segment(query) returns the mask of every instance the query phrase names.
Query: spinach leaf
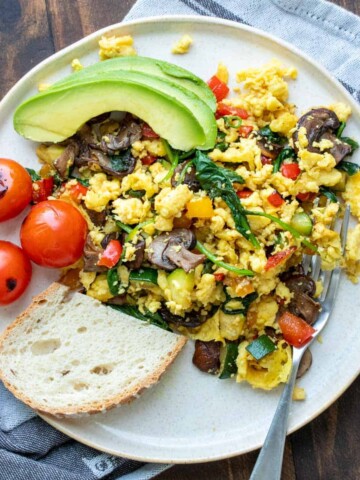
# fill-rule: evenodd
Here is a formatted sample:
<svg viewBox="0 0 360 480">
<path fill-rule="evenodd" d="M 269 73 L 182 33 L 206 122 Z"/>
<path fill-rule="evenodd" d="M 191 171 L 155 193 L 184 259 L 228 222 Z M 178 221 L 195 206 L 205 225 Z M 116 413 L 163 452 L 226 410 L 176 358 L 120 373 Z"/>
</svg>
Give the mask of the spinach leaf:
<svg viewBox="0 0 360 480">
<path fill-rule="evenodd" d="M 195 149 L 191 149 L 191 150 L 186 152 L 184 151 L 181 153 L 179 153 L 179 161 L 182 161 L 186 159 L 195 154 Z"/>
<path fill-rule="evenodd" d="M 131 151 L 131 147 L 123 152 L 120 153 L 116 155 L 110 156 L 111 169 L 117 172 L 123 172 L 128 171 L 133 163 L 133 161 Z"/>
<path fill-rule="evenodd" d="M 113 295 L 118 295 L 119 292 L 120 282 L 117 271 L 116 267 L 113 268 L 108 270 L 107 275 L 107 281 L 110 292 Z"/>
<path fill-rule="evenodd" d="M 127 191 L 126 194 L 133 198 L 141 198 L 145 195 L 146 191 L 144 190 L 135 190 L 131 189 Z"/>
<path fill-rule="evenodd" d="M 146 267 L 143 267 L 138 270 L 134 270 L 130 272 L 129 279 L 131 281 L 135 281 L 152 283 L 157 285 L 159 283 L 157 282 L 158 276 L 158 271 L 154 269 Z"/>
<path fill-rule="evenodd" d="M 343 160 L 336 166 L 336 168 L 345 172 L 350 176 L 351 176 L 359 172 L 360 170 L 360 166 L 352 162 L 351 162 Z"/>
<path fill-rule="evenodd" d="M 340 125 L 336 133 L 337 138 L 340 138 L 346 126 L 346 122 L 342 121 L 341 123 L 340 121 Z"/>
<path fill-rule="evenodd" d="M 296 159 L 296 154 L 294 149 L 290 147 L 285 147 L 280 153 L 276 159 L 275 160 L 273 166 L 273 173 L 275 173 L 279 171 L 281 166 L 285 159 L 289 158 Z"/>
<path fill-rule="evenodd" d="M 346 143 L 351 146 L 351 152 L 350 156 L 358 147 L 359 149 L 359 143 L 354 140 L 348 137 L 340 137 L 340 139 L 341 141 Z"/>
<path fill-rule="evenodd" d="M 220 379 L 227 379 L 229 378 L 236 373 L 237 373 L 237 366 L 236 361 L 238 354 L 238 345 L 235 343 L 227 343 L 226 346 L 226 353 L 223 368 L 220 375 L 219 376 Z"/>
<path fill-rule="evenodd" d="M 232 315 L 239 314 L 246 315 L 249 308 L 252 302 L 255 301 L 258 296 L 257 292 L 254 292 L 242 298 L 240 297 L 234 297 L 236 298 L 230 297 L 226 292 L 226 301 L 222 304 L 221 309 L 224 313 Z M 231 302 L 235 303 L 240 305 L 240 308 L 231 308 Z"/>
<path fill-rule="evenodd" d="M 81 184 L 86 187 L 89 187 L 90 183 L 89 184 L 89 179 L 85 179 L 76 177 L 70 177 L 72 178 L 76 178 L 77 181 Z"/>
<path fill-rule="evenodd" d="M 26 169 L 30 176 L 32 181 L 34 182 L 35 181 L 41 180 L 41 176 L 34 170 L 30 168 L 26 168 Z"/>
<path fill-rule="evenodd" d="M 197 151 L 193 163 L 196 169 L 196 177 L 202 188 L 208 192 L 211 198 L 221 197 L 229 207 L 235 223 L 236 229 L 258 249 L 260 245 L 255 236 L 251 231 L 244 209 L 232 185 L 233 181 L 241 182 L 242 178 L 230 170 L 218 166 L 213 162 L 201 151 Z"/>
<path fill-rule="evenodd" d="M 154 313 L 147 311 L 146 314 L 141 313 L 136 306 L 128 305 L 114 305 L 108 304 L 108 306 L 116 310 L 124 313 L 128 315 L 157 326 L 168 331 L 172 331 L 167 323 L 161 316 L 159 313 Z"/>
<path fill-rule="evenodd" d="M 268 142 L 281 145 L 285 143 L 287 141 L 286 137 L 281 136 L 277 133 L 272 131 L 269 126 L 262 127 L 258 132 L 262 137 L 266 138 Z"/>
<path fill-rule="evenodd" d="M 320 193 L 330 200 L 333 203 L 338 203 L 339 201 L 335 193 L 330 189 L 327 187 L 323 186 L 319 188 L 320 192 Z"/>
<path fill-rule="evenodd" d="M 166 152 L 166 156 L 171 165 L 169 170 L 166 175 L 161 181 L 160 183 L 167 180 L 171 178 L 179 162 L 179 152 L 171 148 L 169 144 L 166 140 L 162 139 L 162 142 Z"/>
</svg>

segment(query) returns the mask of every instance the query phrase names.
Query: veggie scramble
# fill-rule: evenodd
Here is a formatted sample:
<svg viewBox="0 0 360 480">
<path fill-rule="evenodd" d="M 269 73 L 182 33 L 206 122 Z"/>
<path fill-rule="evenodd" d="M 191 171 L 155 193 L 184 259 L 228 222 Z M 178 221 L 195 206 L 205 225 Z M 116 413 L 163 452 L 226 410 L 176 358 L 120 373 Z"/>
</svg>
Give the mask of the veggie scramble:
<svg viewBox="0 0 360 480">
<path fill-rule="evenodd" d="M 34 182 L 39 186 L 37 202 L 48 198 L 62 200 L 75 206 L 86 219 L 89 231 L 82 258 L 64 272 L 63 282 L 80 289 L 86 294 L 130 315 L 178 332 L 196 340 L 193 362 L 202 371 L 217 375 L 222 379 L 233 377 L 239 382 L 246 381 L 256 388 L 272 389 L 287 380 L 291 367 L 291 347 L 305 344 L 314 332 L 313 326 L 321 305 L 316 300 L 323 286 L 305 274 L 301 266 L 304 255 L 321 255 L 324 270 L 342 264 L 354 282 L 359 272 L 360 258 L 357 247 L 360 239 L 359 224 L 349 235 L 346 258 L 342 258 L 339 234 L 332 229 L 335 219 L 342 209 L 341 198 L 350 203 L 353 214 L 360 218 L 360 168 L 348 160 L 358 145 L 343 132 L 352 110 L 343 103 L 312 107 L 299 117 L 294 105 L 288 102 L 288 82 L 296 79 L 297 71 L 274 61 L 259 68 L 249 68 L 237 74 L 238 86 L 236 96 L 229 98 L 228 73 L 223 64 L 208 83 L 217 100 L 216 117 L 218 131 L 215 148 L 208 151 L 176 151 L 148 125 L 133 115 L 117 112 L 106 113 L 90 120 L 71 138 L 59 144 L 41 144 L 36 151 L 42 166 L 39 174 L 32 172 Z"/>
</svg>

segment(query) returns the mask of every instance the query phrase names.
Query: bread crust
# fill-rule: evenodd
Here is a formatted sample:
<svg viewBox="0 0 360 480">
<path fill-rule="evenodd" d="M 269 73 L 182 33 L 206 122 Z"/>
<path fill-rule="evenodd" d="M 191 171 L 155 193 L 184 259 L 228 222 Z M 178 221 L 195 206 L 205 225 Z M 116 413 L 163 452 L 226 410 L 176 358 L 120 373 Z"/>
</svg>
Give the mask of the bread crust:
<svg viewBox="0 0 360 480">
<path fill-rule="evenodd" d="M 111 397 L 100 402 L 94 402 L 84 403 L 80 406 L 75 406 L 63 408 L 49 408 L 49 406 L 38 402 L 25 393 L 20 391 L 12 382 L 8 380 L 4 371 L 0 368 L 0 379 L 11 393 L 20 400 L 38 412 L 60 417 L 85 414 L 94 414 L 107 411 L 122 404 L 126 404 L 131 402 L 147 389 L 156 384 L 175 359 L 186 343 L 188 338 L 177 334 L 178 339 L 172 351 L 168 353 L 167 357 L 159 364 L 156 370 L 151 373 L 144 379 L 130 389 L 126 389 Z M 4 345 L 10 334 L 26 320 L 28 316 L 34 312 L 39 306 L 61 290 L 66 295 L 71 294 L 71 290 L 67 287 L 55 282 L 44 291 L 34 297 L 32 302 L 5 330 L 0 337 L 0 354 L 1 356 Z"/>
</svg>

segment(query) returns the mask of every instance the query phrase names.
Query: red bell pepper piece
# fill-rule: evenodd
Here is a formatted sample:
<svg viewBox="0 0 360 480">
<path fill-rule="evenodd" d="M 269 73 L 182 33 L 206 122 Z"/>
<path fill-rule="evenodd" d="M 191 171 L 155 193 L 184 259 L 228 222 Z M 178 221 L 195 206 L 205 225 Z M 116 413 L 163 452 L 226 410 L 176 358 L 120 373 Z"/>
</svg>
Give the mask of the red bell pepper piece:
<svg viewBox="0 0 360 480">
<path fill-rule="evenodd" d="M 113 267 L 117 264 L 120 259 L 122 252 L 123 249 L 121 243 L 117 240 L 111 240 L 102 254 L 100 259 L 97 264 L 99 266 L 104 266 L 108 268 L 112 268 Z"/>
<path fill-rule="evenodd" d="M 316 197 L 316 193 L 312 192 L 305 192 L 303 193 L 299 193 L 296 197 L 298 200 L 302 202 L 311 201 Z"/>
<path fill-rule="evenodd" d="M 243 188 L 245 189 L 236 192 L 237 196 L 241 199 L 248 198 L 253 192 L 253 191 L 247 188 Z"/>
<path fill-rule="evenodd" d="M 141 161 L 143 165 L 152 165 L 157 159 L 158 158 L 149 154 L 142 158 L 141 157 Z"/>
<path fill-rule="evenodd" d="M 144 123 L 142 126 L 142 136 L 146 138 L 155 139 L 160 138 L 159 136 L 148 124 Z"/>
<path fill-rule="evenodd" d="M 247 111 L 241 108 L 236 107 L 228 105 L 222 102 L 218 103 L 217 108 L 215 115 L 217 119 L 227 115 L 236 116 L 237 116 L 243 119 L 247 119 L 249 115 L 248 115 Z"/>
<path fill-rule="evenodd" d="M 287 311 L 285 311 L 278 320 L 279 326 L 282 332 L 284 339 L 291 345 L 295 347 L 300 347 L 306 344 L 312 337 L 316 330 L 311 326 L 304 320 L 298 316 L 294 315 Z"/>
<path fill-rule="evenodd" d="M 282 197 L 278 192 L 275 191 L 269 195 L 268 198 L 269 203 L 275 207 L 280 207 L 285 201 Z"/>
<path fill-rule="evenodd" d="M 288 163 L 286 164 L 282 164 L 280 170 L 283 176 L 290 179 L 295 180 L 301 172 L 301 171 L 297 163 Z"/>
<path fill-rule="evenodd" d="M 32 200 L 34 204 L 47 200 L 48 197 L 53 193 L 54 183 L 54 178 L 52 177 L 48 177 L 50 178 L 46 178 L 39 180 L 34 181 L 33 183 Z"/>
<path fill-rule="evenodd" d="M 215 273 L 214 275 L 216 282 L 222 282 L 224 280 L 225 276 L 225 274 L 223 273 Z"/>
<path fill-rule="evenodd" d="M 293 254 L 297 247 L 293 246 L 288 249 L 279 252 L 269 257 L 265 266 L 265 271 L 267 271 L 277 266 L 282 263 L 283 263 Z"/>
<path fill-rule="evenodd" d="M 271 158 L 264 156 L 266 155 L 261 155 L 261 161 L 263 165 L 272 164 L 273 160 Z"/>
<path fill-rule="evenodd" d="M 215 75 L 210 78 L 210 79 L 207 83 L 210 88 L 213 92 L 218 102 L 222 100 L 228 95 L 229 91 L 229 89 L 227 85 L 223 82 Z"/>
<path fill-rule="evenodd" d="M 246 138 L 248 137 L 253 130 L 253 126 L 249 126 L 243 125 L 244 126 L 240 126 L 238 130 L 241 137 Z"/>
<path fill-rule="evenodd" d="M 85 197 L 86 194 L 88 190 L 88 188 L 82 184 L 78 182 L 76 184 L 72 185 L 71 186 L 69 190 L 70 195 L 75 202 L 80 203 L 82 198 Z"/>
</svg>

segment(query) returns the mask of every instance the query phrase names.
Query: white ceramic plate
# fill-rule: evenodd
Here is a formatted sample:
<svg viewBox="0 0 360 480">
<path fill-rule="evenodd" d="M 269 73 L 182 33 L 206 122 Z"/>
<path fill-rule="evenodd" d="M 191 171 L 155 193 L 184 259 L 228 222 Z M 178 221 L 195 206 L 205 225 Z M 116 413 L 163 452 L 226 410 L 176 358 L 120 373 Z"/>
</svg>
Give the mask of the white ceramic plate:
<svg viewBox="0 0 360 480">
<path fill-rule="evenodd" d="M 137 401 L 109 412 L 81 419 L 56 419 L 46 416 L 45 420 L 68 435 L 96 448 L 114 454 L 145 461 L 182 463 L 214 460 L 247 452 L 261 446 L 277 404 L 280 390 L 265 393 L 231 381 L 222 381 L 198 371 L 191 363 L 193 347 L 190 341 L 171 369 L 157 386 L 144 393 Z M 15 107 L 34 92 L 40 82 L 51 82 L 70 73 L 70 61 L 76 57 L 86 65 L 97 61 L 98 40 L 102 34 L 132 34 L 139 54 L 172 61 L 207 79 L 215 73 L 219 60 L 229 67 L 233 79 L 236 71 L 251 66 L 258 66 L 275 57 L 287 65 L 297 66 L 299 73 L 298 80 L 290 83 L 290 100 L 298 106 L 298 113 L 307 107 L 341 101 L 352 104 L 354 113 L 345 133 L 359 139 L 360 117 L 358 106 L 346 91 L 321 68 L 292 47 L 262 32 L 228 21 L 197 17 L 169 17 L 148 19 L 109 27 L 86 38 L 45 60 L 22 79 L 3 100 L 0 106 L 0 156 L 13 158 L 30 167 L 37 168 L 34 144 L 19 137 L 13 130 L 12 118 Z M 297 429 L 314 418 L 338 398 L 359 373 L 360 355 L 359 323 L 357 318 L 360 307 L 360 289 L 343 277 L 335 309 L 329 325 L 323 335 L 323 344 L 316 342 L 312 349 L 314 359 L 312 369 L 299 383 L 308 392 L 306 401 L 293 404 L 290 419 L 290 431 Z M 56 272 L 35 267 L 31 287 L 22 300 L 9 307 L 0 309 L 1 327 L 12 321 L 23 308 L 30 303 L 32 297 L 58 276 Z M 189 33 L 195 41 L 188 55 L 175 56 L 170 53 L 172 44 L 184 33 Z M 0 238 L 12 240 L 17 243 L 21 217 L 0 225 Z"/>
</svg>

